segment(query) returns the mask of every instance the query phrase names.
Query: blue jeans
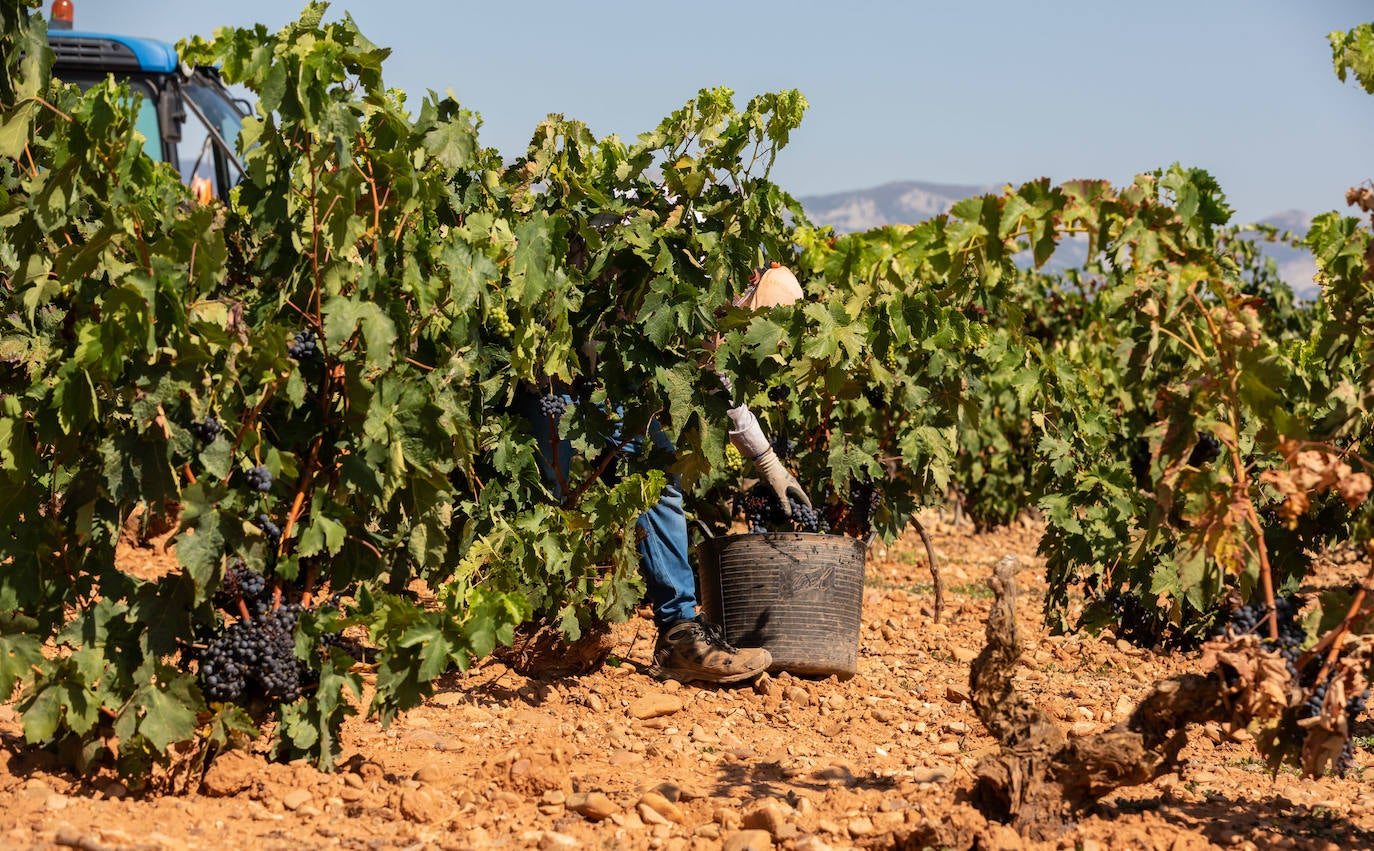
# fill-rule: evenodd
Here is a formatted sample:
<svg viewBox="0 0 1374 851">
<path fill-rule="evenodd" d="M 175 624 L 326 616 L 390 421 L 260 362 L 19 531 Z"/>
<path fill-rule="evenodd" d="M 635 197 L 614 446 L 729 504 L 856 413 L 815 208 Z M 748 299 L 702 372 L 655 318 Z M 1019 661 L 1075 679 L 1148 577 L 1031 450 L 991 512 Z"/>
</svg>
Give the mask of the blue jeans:
<svg viewBox="0 0 1374 851">
<path fill-rule="evenodd" d="M 661 629 L 679 620 L 694 618 L 697 602 L 694 574 L 688 559 L 689 545 L 683 494 L 677 476 L 670 476 L 657 504 L 643 513 L 636 524 L 646 534 L 636 542 L 640 560 L 640 573 L 645 583 L 655 622 Z M 551 421 L 540 410 L 539 397 L 529 393 L 518 393 L 513 404 L 514 411 L 529 421 L 539 450 L 536 460 L 542 476 L 555 495 L 560 495 L 559 477 L 549 459 L 554 459 L 558 470 L 566 481 L 573 452 L 570 442 L 560 438 L 557 448 L 551 446 Z M 650 430 L 650 437 L 658 447 L 671 450 L 673 445 L 656 422 Z M 639 451 L 639 440 L 626 443 L 621 451 L 632 454 Z M 619 434 L 607 436 L 608 450 L 620 445 Z M 569 396 L 563 395 L 570 404 L 575 401 Z"/>
</svg>

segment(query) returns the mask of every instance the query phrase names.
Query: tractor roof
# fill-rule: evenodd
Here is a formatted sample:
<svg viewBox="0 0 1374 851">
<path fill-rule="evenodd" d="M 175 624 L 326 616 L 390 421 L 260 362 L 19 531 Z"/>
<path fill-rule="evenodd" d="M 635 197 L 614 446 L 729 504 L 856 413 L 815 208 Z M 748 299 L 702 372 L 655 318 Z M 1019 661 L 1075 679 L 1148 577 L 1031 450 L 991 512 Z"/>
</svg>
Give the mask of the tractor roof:
<svg viewBox="0 0 1374 851">
<path fill-rule="evenodd" d="M 55 54 L 55 66 L 59 68 L 78 68 L 96 71 L 115 71 L 155 73 L 171 73 L 177 69 L 178 59 L 175 49 L 170 44 L 150 39 L 111 34 L 80 31 L 49 31 L 49 41 Z"/>
</svg>

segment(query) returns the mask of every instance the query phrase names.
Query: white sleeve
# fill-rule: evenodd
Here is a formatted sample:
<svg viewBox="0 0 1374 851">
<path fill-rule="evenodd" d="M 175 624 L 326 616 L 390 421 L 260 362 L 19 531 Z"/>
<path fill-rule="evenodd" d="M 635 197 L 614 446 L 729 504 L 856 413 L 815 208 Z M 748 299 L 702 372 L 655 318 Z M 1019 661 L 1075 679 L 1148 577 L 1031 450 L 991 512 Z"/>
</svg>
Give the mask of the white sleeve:
<svg viewBox="0 0 1374 851">
<path fill-rule="evenodd" d="M 734 428 L 728 433 L 732 443 L 744 457 L 753 460 L 772 447 L 757 419 L 744 403 L 726 410 L 733 422 Z M 723 373 L 716 373 L 729 396 L 733 396 L 733 386 L 728 376 Z"/>
<path fill-rule="evenodd" d="M 744 457 L 753 460 L 772 448 L 757 419 L 745 404 L 727 410 L 734 424 L 734 428 L 729 433 L 730 440 Z"/>
</svg>

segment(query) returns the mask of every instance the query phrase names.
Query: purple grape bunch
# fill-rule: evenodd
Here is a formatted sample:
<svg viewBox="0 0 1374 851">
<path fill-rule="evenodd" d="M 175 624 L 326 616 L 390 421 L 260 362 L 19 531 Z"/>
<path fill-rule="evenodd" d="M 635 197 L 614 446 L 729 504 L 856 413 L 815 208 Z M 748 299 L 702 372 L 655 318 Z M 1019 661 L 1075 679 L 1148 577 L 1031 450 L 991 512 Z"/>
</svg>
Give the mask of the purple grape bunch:
<svg viewBox="0 0 1374 851">
<path fill-rule="evenodd" d="M 252 490 L 264 493 L 270 491 L 272 482 L 272 475 L 269 469 L 265 466 L 259 465 L 248 469 L 245 473 L 245 481 L 248 487 Z"/>
</svg>

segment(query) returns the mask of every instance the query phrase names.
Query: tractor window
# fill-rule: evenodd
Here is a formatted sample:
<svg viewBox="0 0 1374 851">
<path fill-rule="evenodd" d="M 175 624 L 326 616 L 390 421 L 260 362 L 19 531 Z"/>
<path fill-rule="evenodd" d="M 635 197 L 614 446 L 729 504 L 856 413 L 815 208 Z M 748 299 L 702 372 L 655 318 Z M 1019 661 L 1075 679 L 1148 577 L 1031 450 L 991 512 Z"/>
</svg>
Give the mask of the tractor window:
<svg viewBox="0 0 1374 851">
<path fill-rule="evenodd" d="M 143 97 L 140 101 L 135 123 L 135 129 L 146 139 L 144 149 L 148 154 L 156 159 L 160 159 L 161 140 L 155 99 L 148 93 L 135 89 Z"/>
<path fill-rule="evenodd" d="M 178 153 L 183 180 L 194 187 L 202 181 L 208 181 L 216 197 L 224 197 L 228 191 L 242 176 L 230 153 L 236 148 L 242 122 L 242 115 L 234 103 L 228 99 L 222 89 L 193 77 L 183 82 L 182 93 L 190 100 Z M 226 152 L 215 138 L 215 134 L 231 150 Z"/>
<path fill-rule="evenodd" d="M 188 114 L 182 129 L 182 137 L 177 147 L 179 161 L 178 166 L 184 183 L 190 184 L 197 178 L 214 182 L 215 172 L 215 157 L 214 144 L 205 127 L 192 115 Z"/>
<path fill-rule="evenodd" d="M 234 104 L 219 90 L 193 79 L 186 83 L 185 91 L 197 105 L 220 134 L 231 146 L 235 146 L 242 124 L 242 115 Z"/>
</svg>

